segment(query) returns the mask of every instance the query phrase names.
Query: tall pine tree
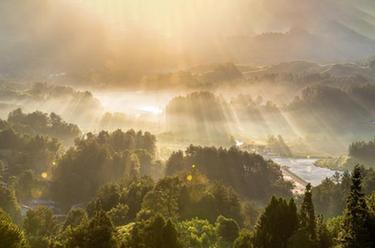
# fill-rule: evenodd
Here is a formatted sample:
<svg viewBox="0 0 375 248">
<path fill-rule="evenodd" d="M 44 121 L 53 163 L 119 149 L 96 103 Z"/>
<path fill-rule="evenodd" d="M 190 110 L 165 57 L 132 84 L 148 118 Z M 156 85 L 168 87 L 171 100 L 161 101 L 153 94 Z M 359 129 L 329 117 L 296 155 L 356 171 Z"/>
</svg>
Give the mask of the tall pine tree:
<svg viewBox="0 0 375 248">
<path fill-rule="evenodd" d="M 316 240 L 316 221 L 313 203 L 312 200 L 311 184 L 309 182 L 306 187 L 304 196 L 300 212 L 300 221 L 301 227 L 305 229 L 312 240 Z"/>
<path fill-rule="evenodd" d="M 282 198 L 278 199 L 274 197 L 266 208 L 264 213 L 260 217 L 258 222 L 255 228 L 254 237 L 254 246 L 258 248 L 268 248 L 272 247 L 283 248 L 287 248 L 288 240 L 293 234 L 297 230 L 298 224 L 298 220 L 297 209 L 293 199 L 288 202 Z"/>
<path fill-rule="evenodd" d="M 361 183 L 362 178 L 361 175 L 361 168 L 357 165 L 353 170 L 351 187 L 346 206 L 344 213 L 344 218 L 340 240 L 341 244 L 343 248 L 367 248 L 374 247 L 375 243 L 371 238 L 370 230 L 369 213 L 366 203 L 364 195 L 362 192 Z"/>
</svg>

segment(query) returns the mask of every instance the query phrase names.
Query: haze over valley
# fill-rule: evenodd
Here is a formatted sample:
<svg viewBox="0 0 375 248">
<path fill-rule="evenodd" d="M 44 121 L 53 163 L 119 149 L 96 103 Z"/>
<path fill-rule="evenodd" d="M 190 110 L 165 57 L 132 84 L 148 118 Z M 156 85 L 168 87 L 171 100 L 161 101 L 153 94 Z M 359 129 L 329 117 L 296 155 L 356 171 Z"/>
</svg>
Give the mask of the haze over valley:
<svg viewBox="0 0 375 248">
<path fill-rule="evenodd" d="M 374 248 L 375 218 L 375 2 L 371 0 L 190 0 L 1 0 L 0 5 L 0 248 L 92 248 L 97 247 L 164 248 Z"/>
</svg>

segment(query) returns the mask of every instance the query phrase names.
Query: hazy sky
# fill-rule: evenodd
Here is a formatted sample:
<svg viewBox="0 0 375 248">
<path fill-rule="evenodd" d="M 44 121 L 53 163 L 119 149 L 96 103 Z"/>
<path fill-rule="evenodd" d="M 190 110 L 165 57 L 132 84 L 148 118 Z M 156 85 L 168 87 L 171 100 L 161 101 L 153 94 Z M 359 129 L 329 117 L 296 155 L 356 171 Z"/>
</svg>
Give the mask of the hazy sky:
<svg viewBox="0 0 375 248">
<path fill-rule="evenodd" d="M 297 26 L 301 26 L 309 28 L 316 28 L 330 21 L 339 22 L 361 32 L 372 36 L 374 32 L 374 20 L 375 1 L 367 0 L 188 0 L 72 0 L 83 4 L 89 9 L 93 10 L 112 22 L 125 28 L 132 24 L 159 31 L 163 34 L 178 35 L 197 32 L 224 35 L 245 35 L 270 31 L 282 31 Z"/>
<path fill-rule="evenodd" d="M 371 0 L 52 0 L 0 0 L 0 77 L 19 73 L 39 75 L 47 75 L 60 74 L 67 71 L 87 79 L 106 74 L 120 78 L 128 76 L 132 73 L 139 75 L 138 71 L 159 71 L 174 65 L 186 65 L 222 61 L 240 61 L 251 62 L 252 58 L 247 58 L 246 54 L 250 55 L 254 52 L 249 50 L 252 45 L 246 40 L 240 40 L 241 44 L 225 40 L 228 37 L 248 37 L 265 32 L 285 32 L 292 28 L 303 28 L 310 32 L 336 37 L 340 40 L 347 42 L 337 51 L 348 51 L 348 47 L 359 49 L 364 45 L 372 47 L 368 40 L 357 37 L 353 38 L 336 35 L 341 25 L 375 40 L 374 17 L 375 1 Z M 300 56 L 287 58 L 298 59 L 311 58 L 312 51 L 307 55 L 301 54 L 305 47 L 312 49 L 311 43 L 296 40 L 296 47 L 303 46 L 295 53 Z M 268 58 L 267 48 L 258 48 L 254 45 L 256 52 L 264 52 L 260 61 L 270 62 L 262 58 Z M 348 56 L 344 55 L 339 58 L 353 59 L 356 49 Z M 368 53 L 366 47 L 358 57 Z M 344 35 L 350 35 L 350 30 L 345 30 Z M 232 48 L 243 47 L 236 52 Z M 278 51 L 285 50 L 282 44 Z M 277 51 L 270 55 L 277 57 Z M 335 59 L 334 53 L 329 59 Z M 246 56 L 239 59 L 237 55 Z"/>
</svg>

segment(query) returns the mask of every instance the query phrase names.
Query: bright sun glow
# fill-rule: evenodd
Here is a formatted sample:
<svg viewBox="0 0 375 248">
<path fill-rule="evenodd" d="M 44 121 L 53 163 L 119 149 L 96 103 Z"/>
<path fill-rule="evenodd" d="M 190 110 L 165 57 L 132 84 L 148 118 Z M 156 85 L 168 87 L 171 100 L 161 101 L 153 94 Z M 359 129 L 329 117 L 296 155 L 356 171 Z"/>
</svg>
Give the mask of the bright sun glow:
<svg viewBox="0 0 375 248">
<path fill-rule="evenodd" d="M 145 107 L 140 107 L 139 110 L 144 112 L 151 113 L 157 115 L 161 114 L 162 113 L 162 109 L 156 106 L 143 106 Z"/>
</svg>

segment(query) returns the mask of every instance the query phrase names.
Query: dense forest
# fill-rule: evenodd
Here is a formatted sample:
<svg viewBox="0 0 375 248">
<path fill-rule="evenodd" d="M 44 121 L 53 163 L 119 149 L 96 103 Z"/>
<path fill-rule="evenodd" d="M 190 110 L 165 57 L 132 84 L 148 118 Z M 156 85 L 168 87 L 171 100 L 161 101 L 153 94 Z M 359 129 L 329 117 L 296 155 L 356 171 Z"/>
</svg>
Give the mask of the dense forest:
<svg viewBox="0 0 375 248">
<path fill-rule="evenodd" d="M 280 166 L 260 155 L 235 148 L 190 146 L 184 151 L 176 151 L 165 161 L 158 160 L 156 137 L 148 132 L 129 130 L 125 132 L 121 130 L 81 134 L 77 126 L 65 122 L 58 115 L 39 112 L 24 114 L 20 109 L 10 113 L 7 121 L 2 121 L 0 136 L 1 175 L 0 206 L 0 247 L 228 247 L 359 247 L 373 247 L 372 233 L 375 227 L 374 191 L 375 187 L 375 171 L 358 166 L 351 172 L 325 179 L 320 185 L 313 187 L 308 183 L 304 195 L 292 195 L 293 184 L 283 178 Z M 62 137 L 74 137 L 74 145 L 69 148 L 61 143 Z M 353 154 L 364 144 L 354 143 L 350 148 Z M 280 145 L 281 138 L 270 137 L 270 142 Z"/>
</svg>

